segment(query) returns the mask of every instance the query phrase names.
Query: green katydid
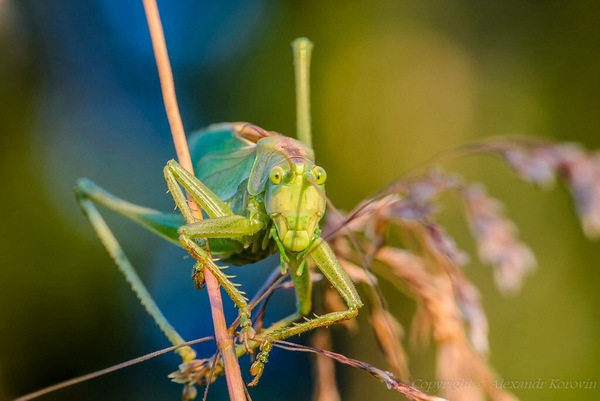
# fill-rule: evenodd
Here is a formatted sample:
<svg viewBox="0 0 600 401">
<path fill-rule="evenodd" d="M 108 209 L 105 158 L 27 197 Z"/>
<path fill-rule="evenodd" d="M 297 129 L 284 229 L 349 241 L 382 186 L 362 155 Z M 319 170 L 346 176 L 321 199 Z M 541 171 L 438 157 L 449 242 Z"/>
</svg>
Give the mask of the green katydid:
<svg viewBox="0 0 600 401">
<path fill-rule="evenodd" d="M 131 219 L 144 227 L 185 248 L 196 260 L 193 277 L 197 288 L 203 284 L 203 271 L 208 268 L 239 308 L 241 333 L 245 341 L 254 336 L 248 303 L 243 294 L 206 252 L 205 238 L 213 255 L 228 263 L 241 264 L 257 261 L 279 251 L 282 271 L 290 270 L 296 294 L 297 311 L 261 334 L 260 352 L 251 368 L 255 384 L 261 375 L 273 342 L 323 326 L 327 326 L 355 317 L 362 303 L 353 284 L 325 240 L 320 237 L 319 222 L 324 215 L 326 204 L 324 187 L 326 176 L 325 170 L 315 164 L 313 151 L 310 146 L 310 120 L 308 112 L 308 39 L 298 39 L 295 44 L 298 97 L 298 128 L 301 141 L 245 123 L 228 123 L 213 125 L 190 138 L 190 150 L 197 177 L 189 173 L 173 160 L 169 161 L 164 169 L 166 182 L 181 215 L 161 212 L 129 203 L 108 193 L 87 179 L 79 179 L 75 190 L 78 202 L 100 238 L 144 306 L 170 341 L 176 346 L 185 342 L 163 315 L 140 280 L 108 227 L 96 209 L 96 205 L 101 205 Z M 344 299 L 348 309 L 341 312 L 333 312 L 291 325 L 311 312 L 311 281 L 306 262 L 309 258 Z M 193 216 L 182 188 L 200 205 L 208 218 L 198 222 Z M 195 351 L 186 346 L 177 350 L 185 362 L 195 358 Z M 305 57 L 297 57 L 303 50 Z"/>
</svg>

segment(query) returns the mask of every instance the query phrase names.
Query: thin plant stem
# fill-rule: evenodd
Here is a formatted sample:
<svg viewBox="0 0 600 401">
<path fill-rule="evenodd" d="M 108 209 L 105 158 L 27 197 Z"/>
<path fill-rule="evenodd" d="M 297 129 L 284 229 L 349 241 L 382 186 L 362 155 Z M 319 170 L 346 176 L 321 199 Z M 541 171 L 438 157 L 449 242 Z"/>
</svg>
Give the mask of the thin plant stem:
<svg viewBox="0 0 600 401">
<path fill-rule="evenodd" d="M 184 168 L 193 174 L 193 167 L 177 102 L 171 68 L 156 0 L 143 0 L 144 7 L 148 23 L 159 74 L 166 112 L 168 118 L 179 163 Z M 233 345 L 233 339 L 228 332 L 223 309 L 223 305 L 218 283 L 214 276 L 206 269 L 204 273 L 207 291 L 209 296 L 217 346 L 223 357 L 226 378 L 230 399 L 234 401 L 246 401 L 245 387 Z M 202 220 L 201 208 L 190 199 L 191 208 L 196 219 Z"/>
<path fill-rule="evenodd" d="M 292 43 L 294 58 L 296 86 L 297 90 L 296 94 L 297 128 L 297 138 L 308 146 L 312 148 L 311 118 L 310 115 L 310 62 L 313 45 L 311 41 L 306 38 L 297 38 Z"/>
<path fill-rule="evenodd" d="M 130 360 L 116 365 L 87 374 L 71 379 L 65 381 L 22 396 L 15 399 L 14 401 L 29 401 L 59 390 L 99 377 L 103 376 L 108 374 L 149 360 L 168 353 L 175 351 L 184 347 L 209 341 L 215 339 L 212 337 L 204 337 L 202 338 L 186 342 L 159 350 Z"/>
</svg>

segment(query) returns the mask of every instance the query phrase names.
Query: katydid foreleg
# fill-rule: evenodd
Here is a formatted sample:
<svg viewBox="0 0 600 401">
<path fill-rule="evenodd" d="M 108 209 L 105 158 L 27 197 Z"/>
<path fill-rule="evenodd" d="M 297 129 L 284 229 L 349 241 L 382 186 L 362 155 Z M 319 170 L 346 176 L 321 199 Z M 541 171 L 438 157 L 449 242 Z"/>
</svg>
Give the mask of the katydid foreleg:
<svg viewBox="0 0 600 401">
<path fill-rule="evenodd" d="M 184 248 L 197 260 L 195 279 L 202 276 L 204 267 L 209 269 L 219 283 L 226 291 L 239 309 L 241 327 L 244 342 L 254 336 L 247 300 L 241 291 L 237 289 L 237 285 L 230 281 L 230 277 L 223 273 L 220 267 L 215 264 L 208 252 L 199 245 L 196 240 L 212 238 L 222 238 L 233 239 L 251 236 L 264 228 L 264 223 L 260 220 L 234 214 L 226 203 L 215 194 L 197 178 L 185 170 L 176 161 L 170 160 L 165 167 L 164 173 L 167 184 L 175 202 L 188 224 L 179 228 L 179 239 Z M 193 217 L 187 200 L 181 188 L 182 186 L 208 215 L 209 219 L 199 221 Z"/>
</svg>

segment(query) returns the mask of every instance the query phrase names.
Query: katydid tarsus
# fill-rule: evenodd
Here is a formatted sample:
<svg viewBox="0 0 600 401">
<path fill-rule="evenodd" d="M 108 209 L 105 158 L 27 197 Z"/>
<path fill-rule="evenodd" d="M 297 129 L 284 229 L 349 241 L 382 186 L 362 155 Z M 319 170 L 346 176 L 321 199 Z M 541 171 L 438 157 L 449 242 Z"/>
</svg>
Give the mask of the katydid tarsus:
<svg viewBox="0 0 600 401">
<path fill-rule="evenodd" d="M 251 369 L 255 385 L 261 375 L 273 342 L 323 326 L 327 326 L 355 317 L 362 303 L 353 284 L 325 240 L 320 237 L 319 223 L 325 212 L 325 170 L 315 164 L 314 152 L 311 148 L 308 91 L 308 63 L 311 43 L 304 38 L 294 41 L 298 100 L 298 140 L 245 123 L 226 123 L 214 125 L 193 135 L 190 140 L 190 149 L 196 176 L 189 173 L 173 159 L 163 168 L 167 186 L 181 214 L 165 213 L 132 204 L 110 194 L 87 179 L 79 179 L 75 189 L 77 200 L 104 245 L 123 273 L 141 302 L 171 343 L 177 345 L 185 342 L 160 311 L 123 252 L 120 246 L 96 208 L 100 205 L 129 218 L 144 227 L 185 248 L 196 260 L 193 276 L 196 287 L 202 287 L 204 269 L 210 270 L 239 309 L 242 342 L 260 341 L 260 350 Z M 242 264 L 260 260 L 279 251 L 282 272 L 289 270 L 293 279 L 297 302 L 297 311 L 263 332 L 255 333 L 252 325 L 250 308 L 244 295 L 204 249 L 206 238 L 213 256 L 227 263 Z M 347 311 L 334 312 L 296 323 L 311 312 L 311 283 L 307 261 L 317 267 L 346 302 Z M 198 222 L 192 215 L 184 190 L 198 203 L 208 218 Z M 195 352 L 187 345 L 177 351 L 185 362 L 195 359 Z"/>
</svg>

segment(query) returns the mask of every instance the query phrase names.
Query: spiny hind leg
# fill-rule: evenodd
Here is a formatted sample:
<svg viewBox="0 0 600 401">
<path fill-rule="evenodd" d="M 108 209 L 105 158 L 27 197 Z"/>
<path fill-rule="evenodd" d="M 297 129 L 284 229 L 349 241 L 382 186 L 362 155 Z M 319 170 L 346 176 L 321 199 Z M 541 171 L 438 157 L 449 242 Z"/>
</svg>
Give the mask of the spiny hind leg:
<svg viewBox="0 0 600 401">
<path fill-rule="evenodd" d="M 182 345 L 185 341 L 171 325 L 162 313 L 134 269 L 114 235 L 96 207 L 96 204 L 100 204 L 133 219 L 143 226 L 161 234 L 170 239 L 170 236 L 166 234 L 172 226 L 159 224 L 170 215 L 160 213 L 153 210 L 140 207 L 121 200 L 107 193 L 88 180 L 80 179 L 75 189 L 76 198 L 79 205 L 101 241 L 130 285 L 140 302 L 170 342 L 174 345 Z M 181 356 L 184 362 L 192 361 L 195 357 L 195 352 L 190 346 L 184 346 L 177 349 L 177 353 Z"/>
</svg>

